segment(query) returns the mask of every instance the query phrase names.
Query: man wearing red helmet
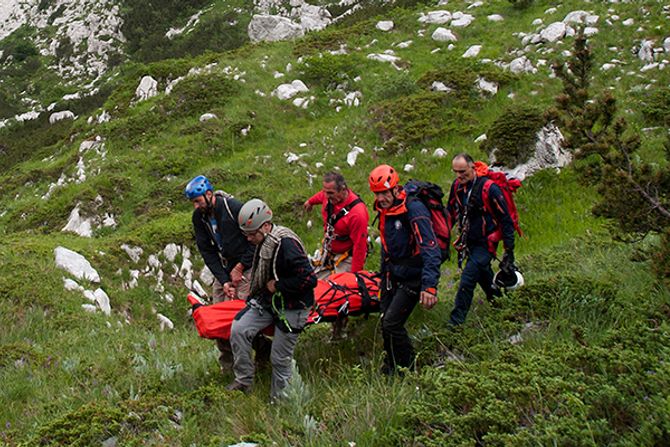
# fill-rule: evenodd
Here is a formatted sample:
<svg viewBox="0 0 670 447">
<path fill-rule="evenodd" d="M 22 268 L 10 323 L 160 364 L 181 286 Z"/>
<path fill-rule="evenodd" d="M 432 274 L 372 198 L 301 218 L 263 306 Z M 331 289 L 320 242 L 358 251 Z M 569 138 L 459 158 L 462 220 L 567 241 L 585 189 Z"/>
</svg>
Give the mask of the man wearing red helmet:
<svg viewBox="0 0 670 447">
<path fill-rule="evenodd" d="M 397 372 L 397 368 L 405 368 L 412 369 L 414 365 L 414 351 L 405 324 L 418 301 L 426 308 L 432 308 L 437 302 L 437 287 L 440 275 L 441 253 L 431 222 L 430 212 L 419 199 L 409 199 L 399 182 L 398 172 L 390 165 L 380 165 L 371 172 L 369 178 L 370 190 L 375 194 L 375 208 L 379 214 L 379 228 L 382 245 L 381 255 L 382 289 L 381 293 L 382 329 L 386 358 L 381 372 L 391 375 Z"/>
</svg>

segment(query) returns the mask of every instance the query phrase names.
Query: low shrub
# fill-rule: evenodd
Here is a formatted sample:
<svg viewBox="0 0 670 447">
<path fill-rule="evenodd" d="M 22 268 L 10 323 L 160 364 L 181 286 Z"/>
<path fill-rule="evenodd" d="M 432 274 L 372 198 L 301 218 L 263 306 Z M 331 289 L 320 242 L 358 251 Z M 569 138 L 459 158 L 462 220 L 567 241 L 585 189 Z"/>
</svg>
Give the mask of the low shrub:
<svg viewBox="0 0 670 447">
<path fill-rule="evenodd" d="M 363 62 L 362 58 L 357 55 L 333 55 L 328 53 L 317 56 L 313 56 L 305 58 L 298 68 L 301 73 L 303 79 L 309 84 L 313 83 L 318 84 L 327 89 L 333 89 L 343 82 L 350 81 L 360 74 L 360 67 Z"/>
<path fill-rule="evenodd" d="M 523 105 L 513 105 L 504 110 L 494 122 L 487 133 L 488 138 L 481 145 L 481 149 L 495 158 L 497 164 L 512 167 L 525 162 L 533 155 L 537 132 L 544 126 L 545 120 L 542 111 L 536 108 Z"/>
<path fill-rule="evenodd" d="M 408 96 L 417 93 L 420 88 L 407 71 L 394 71 L 387 76 L 383 82 L 379 82 L 374 84 L 371 89 L 371 99 L 374 101 L 379 101 L 395 99 L 399 97 Z"/>
<path fill-rule="evenodd" d="M 443 133 L 452 132 L 468 133 L 476 123 L 472 113 L 462 107 L 463 103 L 451 98 L 446 93 L 436 92 L 425 92 L 383 102 L 372 109 L 372 121 L 380 136 L 386 149 L 392 153 L 398 152 L 413 146 L 421 145 Z"/>
<path fill-rule="evenodd" d="M 661 88 L 654 89 L 643 98 L 641 110 L 642 114 L 652 123 L 666 126 L 670 125 L 670 87 L 663 87 Z"/>
</svg>

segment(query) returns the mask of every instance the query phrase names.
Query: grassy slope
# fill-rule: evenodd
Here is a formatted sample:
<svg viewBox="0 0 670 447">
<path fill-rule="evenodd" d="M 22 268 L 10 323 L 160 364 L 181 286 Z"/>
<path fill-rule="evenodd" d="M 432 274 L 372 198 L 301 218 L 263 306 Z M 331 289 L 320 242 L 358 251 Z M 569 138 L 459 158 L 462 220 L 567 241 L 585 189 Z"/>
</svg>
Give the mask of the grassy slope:
<svg viewBox="0 0 670 447">
<path fill-rule="evenodd" d="M 308 231 L 299 205 L 319 184 L 308 186 L 307 173 L 318 175 L 337 165 L 352 185 L 367 201 L 364 174 L 380 161 L 416 165 L 412 176 L 449 184 L 449 157 L 439 161 L 429 155 L 435 147 L 479 153 L 474 141 L 510 102 L 506 93 L 516 92 L 515 101 L 547 106 L 561 86 L 542 72 L 508 82 L 493 99 L 481 101 L 470 110 L 477 124 L 466 132 L 449 132 L 395 156 L 372 150 L 383 143 L 369 125 L 371 98 L 390 96 L 379 85 L 396 73 L 386 64 L 364 60 L 359 65 L 364 106 L 336 112 L 322 89 L 309 85 L 317 101 L 306 110 L 254 93 L 257 88 L 267 94 L 278 84 L 300 77 L 292 43 L 247 46 L 232 53 L 127 70 L 105 105 L 115 119 L 105 125 L 87 126 L 83 118 L 73 124 L 70 137 L 50 148 L 54 158 L 44 161 L 46 150 L 2 175 L 0 270 L 0 326 L 11 329 L 0 334 L 0 441 L 8 443 L 93 445 L 117 435 L 121 445 L 220 445 L 242 439 L 295 444 L 340 445 L 352 440 L 361 445 L 473 443 L 586 445 L 666 443 L 670 404 L 665 396 L 670 374 L 666 365 L 668 294 L 653 285 L 642 252 L 609 242 L 601 223 L 589 215 L 595 196 L 570 173 L 543 173 L 528 180 L 518 196 L 526 237 L 519 242 L 519 255 L 529 286 L 504 300 L 500 311 L 476 301 L 464 330 L 446 334 L 444 326 L 454 291 L 454 262 L 446 264 L 440 304 L 433 312 L 418 310 L 410 322 L 423 367 L 420 375 L 388 384 L 377 375 L 381 347 L 377 317 L 353 321 L 349 341 L 327 345 L 328 327 L 313 327 L 301 338 L 297 358 L 305 382 L 296 395 L 278 407 L 265 404 L 270 371 L 259 373 L 257 391 L 249 398 L 226 394 L 221 386 L 231 378 L 218 375 L 212 343 L 197 339 L 182 299 L 185 291 L 178 278 L 171 278 L 165 287 L 177 298 L 171 304 L 152 288 L 156 279 L 142 276 L 139 287 L 125 292 L 121 285 L 131 268 L 144 268 L 148 256 L 171 242 L 191 244 L 188 206 L 179 193 L 189 178 L 204 171 L 221 187 L 244 199 L 257 195 L 269 201 L 280 221 L 294 227 L 312 248 L 318 243 L 318 224 Z M 416 35 L 416 12 L 397 10 L 386 15 L 397 23 L 394 33 L 344 33 L 350 49 L 377 42 L 359 53 L 381 52 L 394 43 L 414 39 L 414 45 L 396 53 L 410 62 L 409 75 L 415 81 L 428 70 L 455 64 L 470 44 L 483 44 L 482 57 L 497 58 L 520 43 L 512 31 L 532 31 L 531 20 L 541 16 L 548 24 L 575 9 L 593 9 L 601 14 L 600 33 L 595 40 L 597 66 L 612 57 L 606 47 L 628 48 L 636 37 L 657 35 L 653 20 L 645 32 L 604 25 L 604 6 L 567 1 L 552 18 L 542 15 L 549 3 L 538 2 L 525 11 L 514 10 L 504 1 L 473 9 L 478 21 L 460 32 L 456 50 L 430 54 L 438 45 Z M 53 267 L 53 249 L 60 244 L 84 254 L 99 271 L 113 307 L 112 317 L 82 313 L 83 296 L 62 289 L 63 272 Z M 212 61 L 244 73 L 245 84 L 220 77 L 186 81 L 170 96 L 127 107 L 143 68 L 171 78 Z M 115 213 L 120 227 L 98 231 L 93 240 L 58 233 L 76 200 L 89 208 L 98 193 L 103 197 L 103 210 Z M 39 198 L 62 173 L 73 175 L 80 141 L 98 134 L 105 139 L 107 157 L 85 154 L 88 173 L 100 168 L 101 174 L 57 190 L 48 202 Z M 638 96 L 628 91 L 649 81 L 632 76 L 613 84 L 615 74 L 597 72 L 597 86 L 614 85 L 624 108 L 634 109 Z M 119 248 L 125 242 L 146 250 L 137 266 Z M 160 332 L 154 312 L 164 313 L 175 322 L 175 331 Z M 354 143 L 365 149 L 354 168 L 346 165 L 346 153 Z M 639 5 L 616 5 L 619 16 L 640 19 Z M 507 341 L 528 323 L 534 324 L 517 347 Z M 302 153 L 305 166 L 285 163 L 284 152 Z M 199 124 L 198 117 L 203 112 L 215 112 L 220 119 Z M 486 14 L 501 13 L 507 20 L 498 24 L 485 22 Z M 642 65 L 627 54 L 614 55 L 629 62 L 624 71 Z M 272 78 L 290 62 L 295 70 L 283 79 Z M 660 16 L 660 4 L 647 2 L 653 17 Z M 649 146 L 658 147 L 659 135 L 646 134 Z M 253 126 L 248 137 L 240 137 L 239 128 Z M 461 356 L 458 362 L 444 362 L 451 352 Z M 452 2 L 448 10 L 466 9 L 460 2 Z M 630 115 L 636 125 L 644 126 L 635 113 Z"/>
</svg>

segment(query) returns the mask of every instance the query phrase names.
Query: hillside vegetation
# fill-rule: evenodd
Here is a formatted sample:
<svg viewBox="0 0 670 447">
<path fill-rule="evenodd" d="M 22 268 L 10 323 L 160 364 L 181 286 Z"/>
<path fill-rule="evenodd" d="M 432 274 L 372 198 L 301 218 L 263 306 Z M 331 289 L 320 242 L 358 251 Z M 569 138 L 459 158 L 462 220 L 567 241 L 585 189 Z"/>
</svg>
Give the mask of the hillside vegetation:
<svg viewBox="0 0 670 447">
<path fill-rule="evenodd" d="M 570 59 L 574 38 L 523 44 L 523 38 L 581 9 L 599 17 L 589 41 L 593 50 L 592 91 L 611 91 L 632 132 L 641 138 L 640 158 L 664 167 L 670 105 L 670 49 L 663 53 L 670 12 L 661 1 L 613 2 L 488 1 L 473 3 L 454 0 L 445 5 L 408 2 L 391 6 L 372 1 L 334 25 L 293 41 L 242 45 L 245 18 L 206 52 L 195 39 L 152 47 L 159 29 L 142 34 L 146 11 L 137 7 L 128 61 L 118 65 L 103 78 L 96 95 L 59 102 L 55 111 L 72 110 L 77 118 L 49 124 L 49 115 L 0 128 L 0 429 L 0 445 L 21 446 L 224 446 L 247 440 L 261 445 L 358 446 L 531 446 L 670 445 L 670 293 L 651 267 L 660 245 L 658 235 L 650 234 L 633 244 L 612 240 L 611 223 L 591 213 L 599 198 L 596 186 L 573 168 L 542 171 L 526 179 L 516 197 L 524 233 L 515 252 L 527 286 L 506 295 L 495 309 L 477 294 L 466 324 L 456 330 L 446 329 L 459 275 L 454 258 L 443 265 L 438 305 L 431 311 L 416 308 L 408 326 L 419 354 L 417 372 L 392 381 L 379 374 L 382 346 L 378 314 L 351 320 L 348 339 L 331 344 L 328 324 L 311 326 L 300 338 L 296 352 L 298 376 L 280 403 L 268 404 L 270 370 L 259 371 L 252 395 L 224 391 L 233 376 L 220 374 L 214 342 L 198 338 L 184 298 L 203 268 L 191 230 L 191 205 L 182 195 L 187 181 L 200 173 L 242 201 L 260 196 L 272 206 L 277 222 L 295 229 L 311 251 L 319 245 L 321 224 L 317 213 L 306 214 L 301 203 L 320 188 L 320 175 L 337 168 L 372 209 L 366 176 L 374 166 L 386 162 L 402 170 L 401 179 L 420 178 L 448 187 L 454 179 L 450 157 L 464 150 L 486 161 L 492 142 L 474 142 L 481 135 L 510 143 L 506 161 L 526 162 L 533 134 L 544 125 L 563 85 L 551 72 L 552 63 Z M 75 279 L 80 288 L 67 287 L 74 278 L 54 264 L 54 249 L 64 247 L 82 254 L 100 274 L 100 283 Z M 473 23 L 460 28 L 418 22 L 422 14 L 438 10 L 473 14 Z M 101 288 L 110 297 L 111 313 L 83 311 L 91 303 L 81 291 Z M 81 217 L 91 219 L 91 238 L 62 231 L 76 206 Z M 271 93 L 281 84 L 301 79 L 309 89 L 286 101 Z M 140 101 L 134 93 L 144 75 L 156 79 L 158 95 Z M 37 60 L 18 34 L 3 47 Z M 439 26 L 450 28 L 459 40 L 439 43 L 430 37 Z M 644 40 L 654 41 L 654 66 L 638 56 Z M 534 70 L 514 73 L 505 66 L 524 55 Z M 20 112 L 0 94 L 0 119 Z M 35 80 L 55 97 L 64 94 L 50 78 Z M 204 25 L 214 27 L 230 18 L 232 8 Z M 480 78 L 498 85 L 497 93 L 482 92 Z M 379 248 L 366 261 L 370 271 L 379 267 Z M 475 58 L 461 57 L 472 45 L 482 45 Z M 347 164 L 347 153 L 362 147 L 354 165 Z M 375 27 L 380 20 L 394 21 L 387 33 Z M 372 59 L 371 54 L 399 57 L 392 63 Z M 202 6 L 201 2 L 189 2 L 179 17 Z M 451 93 L 430 90 L 434 82 L 442 82 Z M 142 248 L 134 261 L 128 248 Z M 503 21 L 486 19 L 496 13 Z M 433 155 L 441 147 L 447 156 Z"/>
</svg>

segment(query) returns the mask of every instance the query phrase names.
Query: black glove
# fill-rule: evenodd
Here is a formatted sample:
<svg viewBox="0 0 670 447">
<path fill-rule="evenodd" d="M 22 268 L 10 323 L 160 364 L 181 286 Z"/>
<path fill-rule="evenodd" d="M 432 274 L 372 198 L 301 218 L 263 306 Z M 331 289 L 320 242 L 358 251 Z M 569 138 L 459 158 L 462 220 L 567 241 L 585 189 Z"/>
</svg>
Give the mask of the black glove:
<svg viewBox="0 0 670 447">
<path fill-rule="evenodd" d="M 515 271 L 514 258 L 514 254 L 512 250 L 506 250 L 502 258 L 500 265 L 500 269 L 506 273 L 510 273 Z"/>
</svg>

